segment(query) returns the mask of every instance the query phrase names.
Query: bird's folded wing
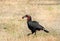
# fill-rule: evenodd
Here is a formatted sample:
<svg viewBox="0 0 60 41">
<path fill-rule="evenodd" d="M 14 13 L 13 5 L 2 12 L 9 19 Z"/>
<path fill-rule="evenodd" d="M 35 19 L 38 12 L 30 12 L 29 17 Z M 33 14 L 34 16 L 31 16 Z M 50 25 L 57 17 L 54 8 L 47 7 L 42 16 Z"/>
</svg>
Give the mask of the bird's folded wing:
<svg viewBox="0 0 60 41">
<path fill-rule="evenodd" d="M 41 26 L 38 22 L 34 21 L 30 21 L 32 22 L 29 22 L 29 24 L 31 27 L 38 28 L 42 28 L 44 26 Z"/>
</svg>

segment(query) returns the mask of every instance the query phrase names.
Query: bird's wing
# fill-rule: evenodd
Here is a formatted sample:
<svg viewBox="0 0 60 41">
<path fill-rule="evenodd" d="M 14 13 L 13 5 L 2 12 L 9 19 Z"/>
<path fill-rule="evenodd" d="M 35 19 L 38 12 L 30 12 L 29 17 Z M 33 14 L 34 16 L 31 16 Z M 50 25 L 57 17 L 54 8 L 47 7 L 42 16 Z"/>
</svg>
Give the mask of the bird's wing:
<svg viewBox="0 0 60 41">
<path fill-rule="evenodd" d="M 41 26 L 38 22 L 34 21 L 30 21 L 32 22 L 29 22 L 29 25 L 34 28 L 43 28 L 43 26 Z"/>
</svg>

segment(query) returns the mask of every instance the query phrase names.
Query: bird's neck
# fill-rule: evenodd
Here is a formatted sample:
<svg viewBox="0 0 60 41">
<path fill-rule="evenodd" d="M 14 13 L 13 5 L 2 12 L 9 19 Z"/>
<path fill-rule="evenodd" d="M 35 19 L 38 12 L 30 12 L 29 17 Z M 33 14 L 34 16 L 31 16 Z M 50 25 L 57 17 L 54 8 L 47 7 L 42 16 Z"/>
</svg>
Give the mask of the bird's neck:
<svg viewBox="0 0 60 41">
<path fill-rule="evenodd" d="M 27 19 L 28 23 L 30 21 L 32 21 L 32 19 L 33 18 L 29 17 Z"/>
<path fill-rule="evenodd" d="M 27 19 L 27 22 L 32 21 L 32 19 Z"/>
</svg>

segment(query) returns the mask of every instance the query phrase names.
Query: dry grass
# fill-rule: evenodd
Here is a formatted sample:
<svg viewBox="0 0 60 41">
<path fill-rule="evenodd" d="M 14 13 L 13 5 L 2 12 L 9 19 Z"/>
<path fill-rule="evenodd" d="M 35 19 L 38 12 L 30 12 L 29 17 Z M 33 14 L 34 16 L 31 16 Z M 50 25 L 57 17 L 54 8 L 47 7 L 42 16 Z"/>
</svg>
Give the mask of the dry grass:
<svg viewBox="0 0 60 41">
<path fill-rule="evenodd" d="M 4 1 L 1 0 L 0 3 L 0 41 L 60 41 L 60 5 L 32 5 L 29 3 L 28 2 L 30 1 L 26 0 L 27 1 L 23 0 L 24 1 L 20 0 L 12 0 L 14 1 L 10 0 L 11 1 L 7 0 L 6 1 L 2 0 Z M 27 14 L 28 14 L 32 16 L 33 18 L 32 19 L 37 21 L 47 29 L 51 32 L 49 33 L 48 34 L 42 31 L 37 31 L 37 35 L 36 36 L 32 35 L 28 36 L 26 35 L 31 32 L 30 31 L 27 27 L 26 20 L 27 19 L 24 19 L 20 18 L 24 15 Z"/>
</svg>

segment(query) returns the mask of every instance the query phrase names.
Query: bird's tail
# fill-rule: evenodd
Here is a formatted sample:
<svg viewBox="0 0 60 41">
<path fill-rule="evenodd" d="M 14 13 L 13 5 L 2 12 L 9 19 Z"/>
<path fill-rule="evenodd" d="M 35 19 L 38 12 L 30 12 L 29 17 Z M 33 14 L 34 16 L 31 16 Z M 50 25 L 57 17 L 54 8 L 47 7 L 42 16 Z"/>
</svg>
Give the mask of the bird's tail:
<svg viewBox="0 0 60 41">
<path fill-rule="evenodd" d="M 43 28 L 44 32 L 49 33 L 49 31 L 44 29 Z"/>
<path fill-rule="evenodd" d="M 43 30 L 47 33 L 49 33 L 49 31 L 47 30 Z"/>
</svg>

